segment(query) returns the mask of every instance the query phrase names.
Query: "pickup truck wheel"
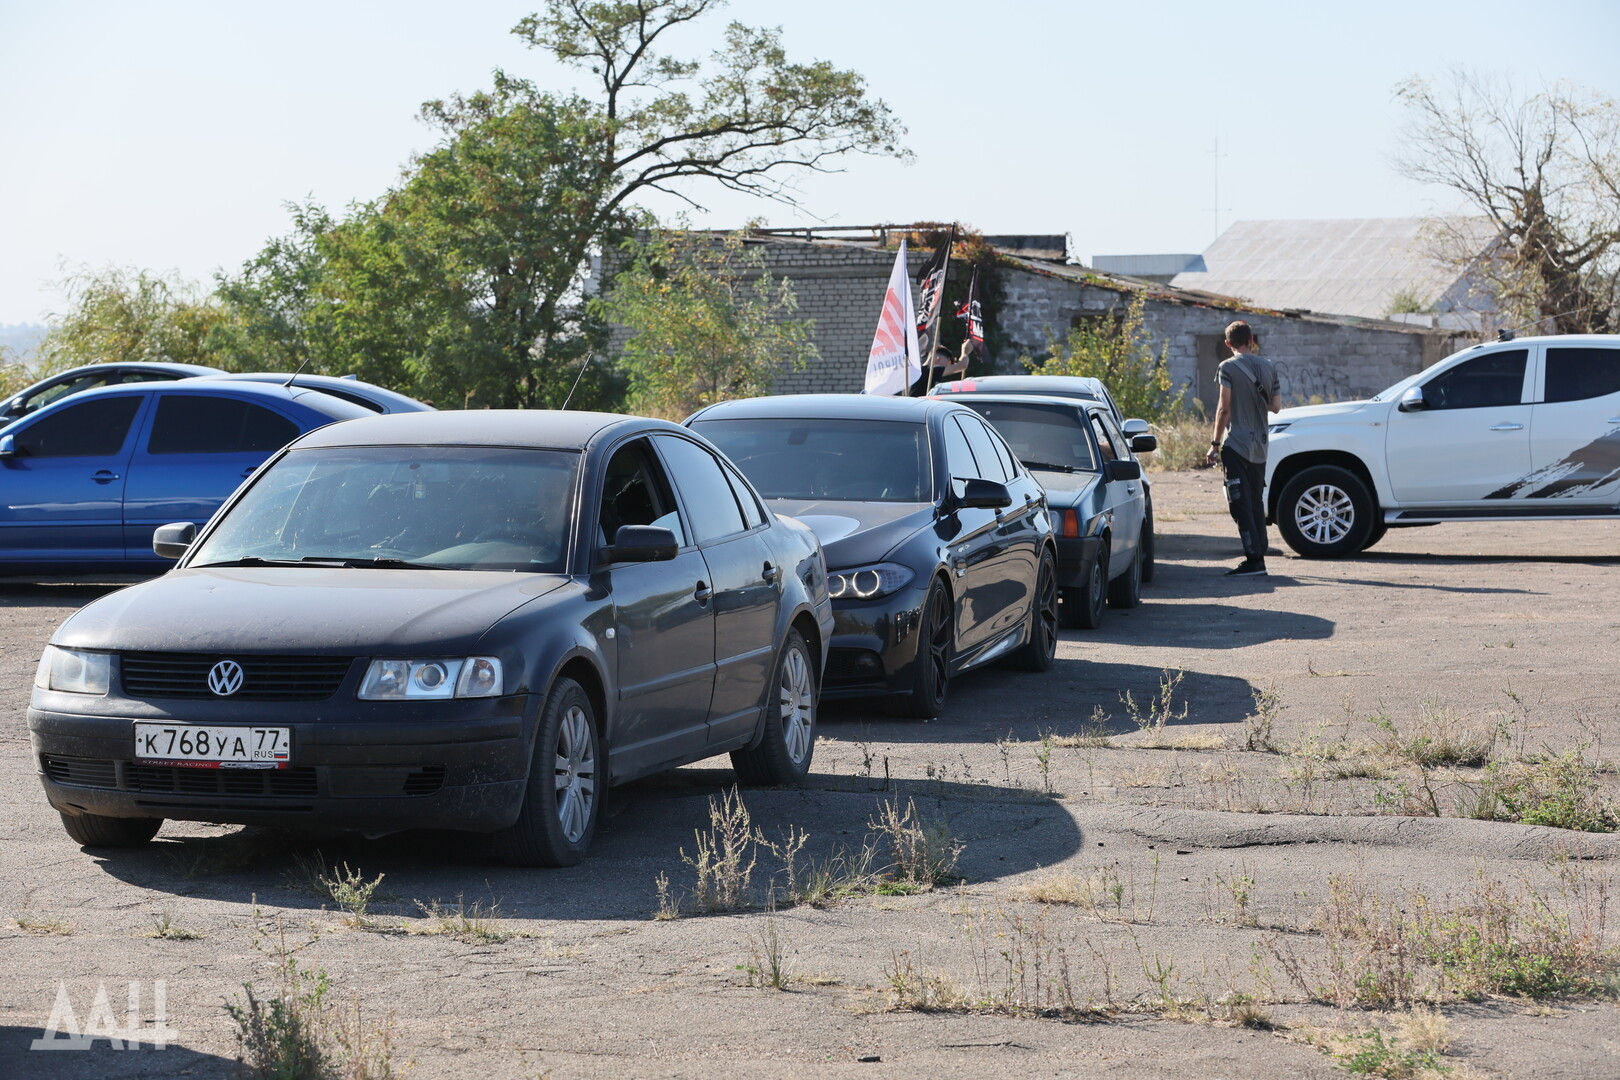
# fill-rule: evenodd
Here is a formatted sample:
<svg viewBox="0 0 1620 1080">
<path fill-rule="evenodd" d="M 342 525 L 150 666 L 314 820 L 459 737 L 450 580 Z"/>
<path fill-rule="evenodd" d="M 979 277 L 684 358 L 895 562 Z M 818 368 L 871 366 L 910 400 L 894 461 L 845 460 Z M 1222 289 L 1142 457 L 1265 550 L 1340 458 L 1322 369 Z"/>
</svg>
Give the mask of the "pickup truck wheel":
<svg viewBox="0 0 1620 1080">
<path fill-rule="evenodd" d="M 1388 531 L 1388 527 L 1386 523 L 1378 520 L 1375 524 L 1368 537 L 1363 544 L 1361 550 L 1366 550 L 1371 548 L 1384 538 Z"/>
<path fill-rule="evenodd" d="M 1289 481 L 1282 491 L 1277 505 L 1276 522 L 1285 541 L 1301 556 L 1309 558 L 1330 558 L 1356 553 L 1366 546 L 1375 526 L 1376 504 L 1365 482 L 1349 470 L 1336 466 L 1323 465 L 1305 469 Z"/>
</svg>

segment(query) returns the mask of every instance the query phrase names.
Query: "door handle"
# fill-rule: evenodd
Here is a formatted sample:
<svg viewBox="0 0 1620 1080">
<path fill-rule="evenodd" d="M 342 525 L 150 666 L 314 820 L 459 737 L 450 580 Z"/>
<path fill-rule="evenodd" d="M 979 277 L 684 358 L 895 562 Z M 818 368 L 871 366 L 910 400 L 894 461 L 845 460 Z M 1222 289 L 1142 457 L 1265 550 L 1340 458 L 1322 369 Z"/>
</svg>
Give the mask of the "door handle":
<svg viewBox="0 0 1620 1080">
<path fill-rule="evenodd" d="M 694 597 L 700 606 L 706 606 L 713 595 L 713 590 L 704 582 L 700 580 L 697 584 L 694 591 Z"/>
<path fill-rule="evenodd" d="M 1489 429 L 1495 431 L 1515 431 L 1522 430 L 1525 425 L 1514 423 L 1502 423 L 1493 426 Z"/>
<path fill-rule="evenodd" d="M 120 479 L 119 474 L 114 473 L 109 470 L 103 469 L 92 474 L 91 479 L 96 482 L 103 484 Z"/>
<path fill-rule="evenodd" d="M 767 561 L 763 564 L 762 575 L 767 582 L 774 582 L 778 576 L 779 571 L 777 567 Z"/>
</svg>

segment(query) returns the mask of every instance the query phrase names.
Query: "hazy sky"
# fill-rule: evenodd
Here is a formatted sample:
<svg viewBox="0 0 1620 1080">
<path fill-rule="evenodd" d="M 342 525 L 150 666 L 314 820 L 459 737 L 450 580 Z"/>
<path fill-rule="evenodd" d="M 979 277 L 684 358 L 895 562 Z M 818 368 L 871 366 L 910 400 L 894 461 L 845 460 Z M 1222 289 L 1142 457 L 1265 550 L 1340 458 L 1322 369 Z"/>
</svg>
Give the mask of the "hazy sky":
<svg viewBox="0 0 1620 1080">
<path fill-rule="evenodd" d="M 1083 260 L 1098 254 L 1201 251 L 1216 235 L 1216 164 L 1220 224 L 1251 218 L 1412 216 L 1446 206 L 1444 193 L 1413 187 L 1389 168 L 1403 119 L 1391 91 L 1404 76 L 1439 76 L 1456 63 L 1513 76 L 1526 86 L 1563 77 L 1620 99 L 1620 4 L 1612 0 L 1315 3 L 992 0 L 740 0 L 675 43 L 707 51 L 727 18 L 782 27 L 789 55 L 858 69 L 907 126 L 913 164 L 850 158 L 843 173 L 802 182 L 807 208 L 828 225 L 955 219 L 991 233 L 1068 233 Z M 233 270 L 288 224 L 284 203 L 311 197 L 333 208 L 381 194 L 435 134 L 415 117 L 422 100 L 487 86 L 495 66 L 562 89 L 580 78 L 519 45 L 506 31 L 536 5 L 495 0 L 235 3 L 218 0 L 0 0 L 0 324 L 39 321 L 60 307 L 63 267 L 139 266 L 208 283 L 216 269 Z M 695 187 L 711 209 L 694 223 L 726 227 L 760 215 L 776 225 L 814 223 L 817 218 Z"/>
</svg>

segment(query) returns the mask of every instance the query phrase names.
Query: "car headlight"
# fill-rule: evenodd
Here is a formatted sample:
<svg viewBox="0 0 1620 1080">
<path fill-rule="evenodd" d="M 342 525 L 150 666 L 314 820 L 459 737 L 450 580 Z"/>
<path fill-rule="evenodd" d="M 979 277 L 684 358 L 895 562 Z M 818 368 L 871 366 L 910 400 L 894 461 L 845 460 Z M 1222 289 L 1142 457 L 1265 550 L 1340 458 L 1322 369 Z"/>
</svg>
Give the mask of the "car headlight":
<svg viewBox="0 0 1620 1080">
<path fill-rule="evenodd" d="M 108 692 L 110 679 L 110 653 L 79 650 L 47 645 L 36 671 L 35 686 L 41 689 L 85 694 L 104 695 Z"/>
<path fill-rule="evenodd" d="M 828 570 L 828 592 L 833 599 L 873 599 L 888 595 L 910 583 L 915 575 L 910 568 L 897 564 L 883 563 L 870 566 L 839 570 Z"/>
<path fill-rule="evenodd" d="M 434 700 L 499 696 L 503 685 L 501 661 L 491 657 L 472 657 L 463 659 L 408 660 L 404 659 L 378 659 L 371 662 L 357 696 L 363 700 Z"/>
<path fill-rule="evenodd" d="M 1282 422 L 1269 425 L 1268 432 L 1271 436 L 1284 432 L 1290 427 L 1292 422 Z"/>
</svg>

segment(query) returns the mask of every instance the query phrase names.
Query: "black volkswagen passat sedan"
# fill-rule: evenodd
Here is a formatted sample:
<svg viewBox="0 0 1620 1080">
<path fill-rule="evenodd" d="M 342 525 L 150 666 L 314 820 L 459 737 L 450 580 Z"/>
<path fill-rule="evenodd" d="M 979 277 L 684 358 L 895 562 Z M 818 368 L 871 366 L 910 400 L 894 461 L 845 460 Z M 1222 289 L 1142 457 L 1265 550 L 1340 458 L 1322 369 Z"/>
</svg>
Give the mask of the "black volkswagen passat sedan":
<svg viewBox="0 0 1620 1080">
<path fill-rule="evenodd" d="M 768 397 L 722 403 L 700 411 L 685 422 L 725 451 L 778 513 L 797 517 L 820 535 L 828 562 L 835 628 L 824 689 L 832 697 L 885 696 L 900 715 L 927 718 L 940 714 L 952 675 L 1002 657 L 1031 670 L 1045 670 L 1053 662 L 1058 611 L 1054 544 L 1044 491 L 993 431 L 972 411 L 947 400 L 832 395 Z"/>
<path fill-rule="evenodd" d="M 744 783 L 784 783 L 802 779 L 812 762 L 818 690 L 832 624 L 821 549 L 809 529 L 769 514 L 745 480 L 698 435 L 663 421 L 599 414 L 531 412 L 418 412 L 337 423 L 296 440 L 257 473 L 201 532 L 186 523 L 159 528 L 153 547 L 180 564 L 162 577 L 98 599 L 69 618 L 53 636 L 39 665 L 28 721 L 45 791 L 72 839 L 89 846 L 130 846 L 152 838 L 164 818 L 352 830 L 374 835 L 421 826 L 494 833 L 502 856 L 519 865 L 570 865 L 586 854 L 607 786 L 727 751 Z"/>
</svg>

